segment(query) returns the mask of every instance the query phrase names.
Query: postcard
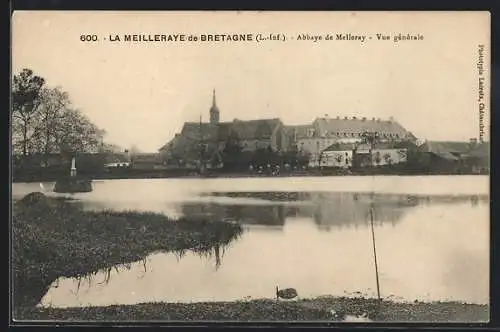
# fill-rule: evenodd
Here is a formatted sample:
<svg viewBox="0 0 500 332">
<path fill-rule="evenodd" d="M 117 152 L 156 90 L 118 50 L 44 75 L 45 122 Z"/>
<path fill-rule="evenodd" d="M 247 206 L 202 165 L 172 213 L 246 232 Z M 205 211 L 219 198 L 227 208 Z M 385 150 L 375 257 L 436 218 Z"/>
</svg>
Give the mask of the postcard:
<svg viewBox="0 0 500 332">
<path fill-rule="evenodd" d="M 15 11 L 12 17 L 11 145 L 12 156 L 12 316 L 15 321 L 224 322 L 489 322 L 490 245 L 489 196 L 490 152 L 490 13 L 481 11 L 351 11 L 309 12 L 249 11 Z"/>
</svg>

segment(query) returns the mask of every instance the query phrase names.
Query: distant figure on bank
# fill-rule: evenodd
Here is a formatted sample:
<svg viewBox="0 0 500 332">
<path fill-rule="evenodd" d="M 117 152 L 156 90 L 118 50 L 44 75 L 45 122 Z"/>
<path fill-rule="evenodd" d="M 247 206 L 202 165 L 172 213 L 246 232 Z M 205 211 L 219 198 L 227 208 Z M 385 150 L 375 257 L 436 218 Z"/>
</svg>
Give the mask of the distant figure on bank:
<svg viewBox="0 0 500 332">
<path fill-rule="evenodd" d="M 276 295 L 277 299 L 292 299 L 298 296 L 297 291 L 293 288 L 289 288 L 281 289 L 281 291 L 277 285 L 276 288 Z"/>
</svg>

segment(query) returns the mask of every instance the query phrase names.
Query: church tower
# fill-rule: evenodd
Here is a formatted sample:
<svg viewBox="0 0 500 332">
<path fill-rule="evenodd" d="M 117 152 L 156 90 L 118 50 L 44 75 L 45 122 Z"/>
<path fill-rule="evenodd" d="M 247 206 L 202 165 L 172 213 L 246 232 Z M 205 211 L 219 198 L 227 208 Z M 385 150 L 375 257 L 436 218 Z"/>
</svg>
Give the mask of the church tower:
<svg viewBox="0 0 500 332">
<path fill-rule="evenodd" d="M 212 105 L 210 109 L 210 123 L 214 124 L 219 123 L 219 119 L 220 113 L 219 109 L 217 106 L 216 101 L 215 88 L 213 91 L 213 98 Z"/>
</svg>

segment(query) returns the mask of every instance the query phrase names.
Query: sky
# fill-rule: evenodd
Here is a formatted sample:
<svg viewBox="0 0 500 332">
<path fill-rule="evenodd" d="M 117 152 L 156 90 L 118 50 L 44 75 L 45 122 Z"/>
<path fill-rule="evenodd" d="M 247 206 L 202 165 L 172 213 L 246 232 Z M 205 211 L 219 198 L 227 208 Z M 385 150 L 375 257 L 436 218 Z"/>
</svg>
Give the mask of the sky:
<svg viewBox="0 0 500 332">
<path fill-rule="evenodd" d="M 207 121 L 212 100 L 212 90 L 216 89 L 221 121 L 280 117 L 285 124 L 306 124 L 318 117 L 352 116 L 387 119 L 391 116 L 419 138 L 434 140 L 468 140 L 479 135 L 478 44 L 485 44 L 485 135 L 488 136 L 489 101 L 490 17 L 488 12 L 177 12 L 94 12 L 16 11 L 12 21 L 12 73 L 16 74 L 23 68 L 29 68 L 46 79 L 47 86 L 59 87 L 68 92 L 74 106 L 82 111 L 98 126 L 106 130 L 106 141 L 127 148 L 134 145 L 145 152 L 155 152 L 181 130 L 184 121 Z M 287 41 L 243 42 L 123 42 L 123 34 L 181 34 L 284 34 Z M 363 42 L 352 40 L 297 40 L 297 35 L 335 35 L 340 33 L 372 36 L 372 40 Z M 399 34 L 423 35 L 423 41 L 377 41 L 376 33 L 393 36 Z M 80 35 L 95 34 L 100 39 L 96 42 L 81 42 Z M 119 35 L 122 42 L 110 42 L 110 35 Z"/>
</svg>

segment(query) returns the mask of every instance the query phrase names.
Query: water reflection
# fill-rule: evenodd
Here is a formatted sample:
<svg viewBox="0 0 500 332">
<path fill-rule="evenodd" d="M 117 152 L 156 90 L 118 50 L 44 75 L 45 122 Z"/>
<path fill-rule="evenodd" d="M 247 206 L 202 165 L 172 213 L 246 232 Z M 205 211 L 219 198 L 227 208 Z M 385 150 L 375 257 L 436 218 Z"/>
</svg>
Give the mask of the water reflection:
<svg viewBox="0 0 500 332">
<path fill-rule="evenodd" d="M 107 298 L 101 299 L 99 292 L 114 289 L 117 283 L 122 285 L 123 289 L 134 288 L 134 284 L 140 284 L 148 274 L 154 274 L 159 269 L 166 268 L 166 271 L 159 274 L 168 282 L 172 282 L 171 278 L 176 268 L 183 266 L 183 260 L 193 261 L 196 257 L 200 261 L 205 262 L 205 267 L 215 272 L 221 268 L 224 257 L 234 241 L 240 238 L 241 232 L 230 239 L 217 239 L 212 236 L 212 245 L 188 249 L 162 250 L 153 253 L 136 262 L 126 262 L 81 276 L 73 278 L 62 277 L 56 280 L 38 306 L 80 306 L 109 305 L 115 303 Z M 78 300 L 90 296 L 92 301 L 83 303 Z M 142 298 L 145 294 L 137 294 L 132 291 L 133 298 Z M 153 302 L 154 296 L 145 300 Z M 175 279 L 174 284 L 181 281 L 183 279 Z M 117 292 L 112 297 L 120 296 Z M 156 287 L 152 283 L 150 287 Z M 128 303 L 119 301 L 117 303 Z M 191 279 L 192 276 L 185 276 Z M 147 281 L 144 285 L 148 286 Z"/>
<path fill-rule="evenodd" d="M 283 227 L 287 218 L 294 217 L 311 218 L 319 229 L 328 231 L 333 227 L 351 227 L 368 226 L 370 209 L 372 208 L 374 223 L 377 227 L 386 224 L 396 225 L 408 211 L 419 206 L 429 206 L 443 204 L 458 204 L 469 203 L 473 206 L 488 203 L 488 195 L 406 195 L 373 193 L 331 192 L 213 192 L 200 194 L 201 197 L 225 197 L 237 199 L 249 198 L 260 200 L 268 204 L 245 203 L 247 204 L 195 201 L 186 202 L 176 206 L 179 214 L 187 216 L 200 217 L 200 216 L 219 220 L 235 220 L 244 224 L 278 226 L 273 229 L 278 229 Z"/>
<path fill-rule="evenodd" d="M 93 272 L 86 275 L 69 279 L 72 280 L 74 285 L 76 284 L 76 290 L 74 289 L 70 290 L 72 294 L 77 295 L 85 282 L 88 282 L 88 289 L 91 289 L 93 285 L 99 286 L 108 285 L 113 277 L 125 272 L 133 270 L 138 273 L 138 279 L 144 278 L 145 274 L 153 269 L 147 267 L 151 256 L 162 254 L 165 255 L 173 255 L 176 259 L 178 263 L 182 259 L 188 255 L 194 255 L 208 262 L 214 262 L 214 270 L 216 271 L 221 267 L 222 261 L 227 249 L 230 247 L 230 244 L 217 244 L 212 247 L 201 250 L 181 249 L 176 250 L 171 253 L 159 251 L 148 256 L 139 261 L 124 263 Z M 59 278 L 54 283 L 53 288 L 59 288 L 61 280 L 69 280 L 66 278 Z M 99 282 L 95 282 L 98 280 L 102 280 Z"/>
</svg>

